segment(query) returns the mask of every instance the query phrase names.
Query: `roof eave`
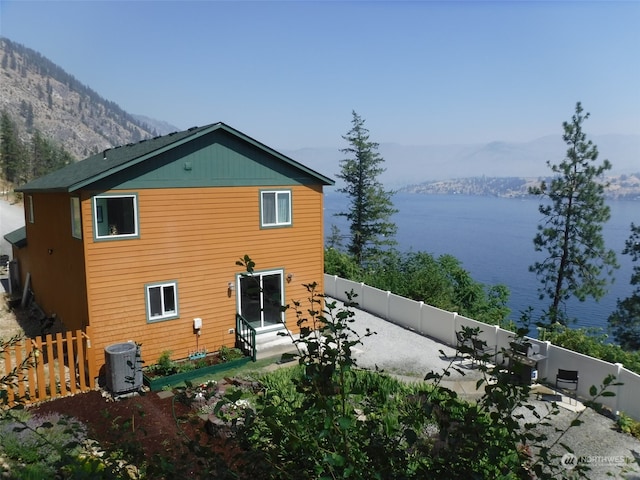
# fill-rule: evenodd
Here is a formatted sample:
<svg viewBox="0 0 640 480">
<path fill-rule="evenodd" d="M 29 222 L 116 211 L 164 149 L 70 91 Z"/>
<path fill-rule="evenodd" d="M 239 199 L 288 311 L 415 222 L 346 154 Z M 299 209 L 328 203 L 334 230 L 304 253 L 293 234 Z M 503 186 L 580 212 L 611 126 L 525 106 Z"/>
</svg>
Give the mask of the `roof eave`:
<svg viewBox="0 0 640 480">
<path fill-rule="evenodd" d="M 27 245 L 26 227 L 23 226 L 15 230 L 4 235 L 3 238 L 10 244 L 15 247 L 19 249 Z"/>
<path fill-rule="evenodd" d="M 39 192 L 48 193 L 61 193 L 59 192 L 67 193 L 71 191 L 68 187 L 45 188 L 30 188 L 26 189 L 19 187 L 14 189 L 15 193 L 16 192 L 27 194 L 32 193 L 41 193 Z"/>
</svg>

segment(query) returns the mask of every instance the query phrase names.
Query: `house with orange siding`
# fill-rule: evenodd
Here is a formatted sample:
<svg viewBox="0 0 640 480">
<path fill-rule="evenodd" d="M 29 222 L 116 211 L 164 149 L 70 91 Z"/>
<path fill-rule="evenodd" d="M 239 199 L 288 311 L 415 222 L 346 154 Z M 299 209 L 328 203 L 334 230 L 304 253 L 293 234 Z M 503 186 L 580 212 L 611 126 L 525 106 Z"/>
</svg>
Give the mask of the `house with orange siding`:
<svg viewBox="0 0 640 480">
<path fill-rule="evenodd" d="M 114 148 L 102 152 L 33 181 L 17 189 L 24 194 L 25 227 L 5 236 L 12 244 L 22 289 L 26 281 L 33 298 L 47 316 L 56 316 L 68 330 L 90 328 L 97 372 L 104 364 L 104 347 L 129 340 L 140 344 L 145 364 L 154 364 L 163 351 L 170 350 L 174 359 L 187 358 L 194 350 L 211 351 L 236 345 L 236 315 L 240 316 L 260 334 L 283 328 L 296 329 L 294 312 L 281 310 L 277 304 L 306 299 L 304 284 L 316 282 L 323 291 L 323 187 L 333 185 L 333 181 L 221 122 Z M 246 278 L 236 262 L 247 253 L 257 265 L 254 278 Z"/>
</svg>

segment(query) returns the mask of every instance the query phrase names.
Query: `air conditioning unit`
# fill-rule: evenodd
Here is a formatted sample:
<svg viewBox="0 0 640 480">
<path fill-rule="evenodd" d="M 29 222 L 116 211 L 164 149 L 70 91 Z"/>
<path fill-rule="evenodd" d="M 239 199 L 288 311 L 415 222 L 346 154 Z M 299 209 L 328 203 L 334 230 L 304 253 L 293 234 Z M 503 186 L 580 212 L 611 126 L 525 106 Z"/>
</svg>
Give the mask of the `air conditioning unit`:
<svg viewBox="0 0 640 480">
<path fill-rule="evenodd" d="M 132 342 L 127 342 L 110 345 L 105 348 L 105 362 L 106 384 L 108 390 L 115 394 L 120 394 L 138 390 L 142 387 L 143 382 L 142 367 L 142 363 L 139 346 Z"/>
</svg>

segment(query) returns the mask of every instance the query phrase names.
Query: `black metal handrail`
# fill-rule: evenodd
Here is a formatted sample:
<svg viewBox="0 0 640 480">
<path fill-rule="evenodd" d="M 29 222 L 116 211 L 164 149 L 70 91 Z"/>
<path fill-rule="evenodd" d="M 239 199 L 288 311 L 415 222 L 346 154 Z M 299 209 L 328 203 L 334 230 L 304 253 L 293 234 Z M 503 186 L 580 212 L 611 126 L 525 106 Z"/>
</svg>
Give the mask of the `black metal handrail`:
<svg viewBox="0 0 640 480">
<path fill-rule="evenodd" d="M 247 320 L 243 318 L 240 314 L 236 314 L 236 347 L 243 351 L 247 356 L 251 356 L 252 361 L 256 362 L 256 332 L 255 328 L 251 326 Z"/>
</svg>

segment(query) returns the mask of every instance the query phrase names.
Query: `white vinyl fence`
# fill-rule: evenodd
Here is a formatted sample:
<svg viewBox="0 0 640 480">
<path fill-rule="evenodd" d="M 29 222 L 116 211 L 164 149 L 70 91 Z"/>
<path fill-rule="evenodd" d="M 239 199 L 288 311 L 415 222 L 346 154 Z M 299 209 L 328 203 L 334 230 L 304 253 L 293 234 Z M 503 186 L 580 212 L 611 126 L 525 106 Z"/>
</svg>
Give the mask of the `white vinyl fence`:
<svg viewBox="0 0 640 480">
<path fill-rule="evenodd" d="M 336 276 L 324 275 L 324 289 L 327 296 L 343 301 L 347 300 L 346 292 L 353 292 L 358 295 L 353 300 L 358 303 L 358 308 L 417 333 L 427 336 L 447 345 L 456 347 L 456 332 L 465 327 L 479 328 L 481 332 L 479 336 L 483 340 L 498 353 L 497 362 L 502 361 L 498 352 L 509 349 L 509 344 L 515 333 L 461 316 L 454 312 L 450 312 L 359 283 L 343 279 Z M 589 391 L 591 386 L 599 387 L 607 375 L 611 374 L 624 385 L 609 388 L 615 393 L 615 397 L 602 397 L 598 400 L 614 412 L 623 412 L 636 420 L 640 420 L 640 375 L 630 371 L 621 364 L 614 364 L 591 357 L 556 346 L 550 343 L 528 338 L 531 343 L 539 345 L 540 351 L 546 358 L 538 363 L 538 376 L 542 380 L 554 385 L 558 369 L 579 370 L 578 396 L 584 399 L 590 399 Z"/>
</svg>

